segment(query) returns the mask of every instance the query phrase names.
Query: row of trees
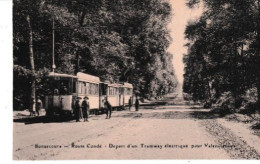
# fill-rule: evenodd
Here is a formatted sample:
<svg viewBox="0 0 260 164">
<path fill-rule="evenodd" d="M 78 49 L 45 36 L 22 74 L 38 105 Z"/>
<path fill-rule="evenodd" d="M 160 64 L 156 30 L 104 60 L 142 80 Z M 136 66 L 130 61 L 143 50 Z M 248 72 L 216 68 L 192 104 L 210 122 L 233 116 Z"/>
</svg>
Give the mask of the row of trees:
<svg viewBox="0 0 260 164">
<path fill-rule="evenodd" d="M 166 27 L 171 17 L 171 7 L 169 3 L 164 0 L 55 0 L 16 0 L 13 2 L 14 60 L 14 106 L 16 109 L 22 102 L 26 107 L 31 97 L 35 97 L 35 93 L 44 95 L 44 82 L 41 78 L 47 73 L 51 71 L 52 59 L 52 36 L 53 24 L 55 22 L 55 56 L 56 72 L 74 74 L 79 71 L 98 76 L 103 80 L 108 80 L 112 82 L 126 81 L 134 84 L 135 92 L 141 96 L 147 98 L 163 95 L 173 91 L 177 84 L 176 79 L 172 65 L 172 54 L 166 52 L 171 39 L 168 31 Z"/>
<path fill-rule="evenodd" d="M 185 30 L 186 38 L 190 40 L 187 45 L 189 49 L 188 54 L 185 55 L 184 61 L 186 65 L 185 70 L 183 90 L 192 97 L 193 101 L 200 101 L 209 105 L 214 104 L 221 105 L 218 107 L 227 108 L 230 110 L 238 109 L 242 106 L 250 102 L 260 107 L 260 70 L 259 66 L 260 62 L 260 40 L 259 36 L 260 28 L 260 0 L 188 0 L 188 6 L 193 7 L 197 4 L 204 3 L 204 11 L 202 15 L 198 20 L 189 23 Z M 254 102 L 250 101 L 255 98 Z"/>
</svg>

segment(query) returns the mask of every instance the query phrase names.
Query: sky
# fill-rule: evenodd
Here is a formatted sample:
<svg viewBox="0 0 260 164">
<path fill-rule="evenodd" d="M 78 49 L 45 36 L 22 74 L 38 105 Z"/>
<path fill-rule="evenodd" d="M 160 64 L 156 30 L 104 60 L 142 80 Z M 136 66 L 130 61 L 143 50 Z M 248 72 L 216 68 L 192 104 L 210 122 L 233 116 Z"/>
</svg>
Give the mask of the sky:
<svg viewBox="0 0 260 164">
<path fill-rule="evenodd" d="M 189 20 L 193 20 L 199 18 L 202 12 L 202 8 L 201 7 L 199 8 L 197 7 L 193 9 L 189 9 L 186 5 L 185 6 L 186 0 L 169 0 L 172 6 L 173 10 L 173 16 L 171 21 L 168 27 L 171 32 L 171 36 L 173 40 L 170 46 L 167 51 L 173 54 L 173 64 L 176 75 L 179 82 L 181 83 L 183 82 L 184 66 L 182 59 L 183 59 L 183 54 L 187 53 L 187 48 L 183 46 L 187 43 L 187 40 L 185 40 L 184 35 L 185 28 Z"/>
</svg>

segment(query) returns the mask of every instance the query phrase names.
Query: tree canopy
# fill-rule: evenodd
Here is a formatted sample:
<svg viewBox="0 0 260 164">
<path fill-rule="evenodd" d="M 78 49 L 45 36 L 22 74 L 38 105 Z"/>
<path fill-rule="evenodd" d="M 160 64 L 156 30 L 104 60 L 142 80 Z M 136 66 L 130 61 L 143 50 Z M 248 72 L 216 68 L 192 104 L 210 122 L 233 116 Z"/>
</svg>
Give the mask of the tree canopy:
<svg viewBox="0 0 260 164">
<path fill-rule="evenodd" d="M 190 22 L 185 31 L 186 37 L 189 41 L 188 45 L 189 50 L 185 57 L 184 61 L 186 65 L 185 70 L 183 91 L 193 96 L 194 100 L 198 101 L 215 103 L 220 99 L 222 95 L 228 92 L 234 99 L 234 108 L 241 106 L 243 96 L 249 88 L 256 88 L 258 93 L 258 103 L 259 105 L 260 81 L 260 70 L 259 72 L 260 56 L 259 51 L 260 47 L 259 40 L 260 3 L 259 0 L 188 0 L 186 4 L 190 7 L 195 7 L 196 4 L 203 3 L 205 8 L 201 17 L 197 21 Z"/>
<path fill-rule="evenodd" d="M 63 73 L 74 74 L 79 71 L 97 76 L 103 80 L 107 80 L 111 82 L 131 82 L 134 86 L 135 92 L 142 97 L 149 98 L 158 96 L 173 92 L 177 82 L 172 65 L 172 55 L 166 52 L 171 40 L 168 29 L 166 27 L 170 20 L 172 9 L 168 1 L 162 0 L 56 0 L 15 0 L 13 3 L 13 22 L 14 32 L 13 36 L 14 50 L 14 104 L 23 104 L 28 107 L 29 97 L 30 99 L 32 83 L 36 82 L 36 95 L 44 95 L 44 81 L 42 77 L 47 73 L 51 71 L 52 61 L 52 31 L 53 19 L 55 26 L 55 56 L 56 72 Z M 30 38 L 32 38 L 32 51 L 30 51 Z M 30 28 L 28 24 L 27 18 L 30 18 Z M 30 57 L 33 57 L 34 63 L 30 62 Z M 33 69 L 32 64 L 36 67 Z"/>
</svg>

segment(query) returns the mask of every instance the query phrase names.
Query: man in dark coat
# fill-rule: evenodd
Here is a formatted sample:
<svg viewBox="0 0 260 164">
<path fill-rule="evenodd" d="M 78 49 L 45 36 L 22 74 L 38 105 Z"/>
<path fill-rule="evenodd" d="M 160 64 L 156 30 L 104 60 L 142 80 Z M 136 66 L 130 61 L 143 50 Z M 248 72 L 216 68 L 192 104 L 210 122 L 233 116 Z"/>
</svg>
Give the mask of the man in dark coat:
<svg viewBox="0 0 260 164">
<path fill-rule="evenodd" d="M 139 109 L 139 101 L 138 97 L 136 97 L 135 106 L 136 111 L 140 110 Z"/>
<path fill-rule="evenodd" d="M 106 119 L 110 119 L 111 117 L 112 111 L 112 107 L 107 98 L 107 96 L 105 99 L 104 106 L 106 109 Z"/>
<path fill-rule="evenodd" d="M 129 100 L 128 105 L 129 103 L 129 111 L 131 111 L 132 105 L 132 97 L 130 97 Z"/>
<path fill-rule="evenodd" d="M 84 120 L 85 121 L 83 122 L 88 121 L 89 111 L 89 100 L 88 102 L 89 98 L 88 97 L 84 97 L 84 99 L 82 103 L 82 111 Z"/>
<path fill-rule="evenodd" d="M 36 106 L 36 102 L 34 98 L 31 98 L 30 106 L 29 110 L 30 112 L 30 116 L 35 116 Z"/>
<path fill-rule="evenodd" d="M 79 122 L 79 120 L 81 117 L 81 108 L 80 99 L 82 98 L 78 97 L 77 98 L 75 102 L 75 114 L 76 122 Z"/>
<path fill-rule="evenodd" d="M 42 107 L 42 102 L 39 96 L 38 95 L 36 102 L 36 112 L 39 117 L 39 113 Z"/>
</svg>

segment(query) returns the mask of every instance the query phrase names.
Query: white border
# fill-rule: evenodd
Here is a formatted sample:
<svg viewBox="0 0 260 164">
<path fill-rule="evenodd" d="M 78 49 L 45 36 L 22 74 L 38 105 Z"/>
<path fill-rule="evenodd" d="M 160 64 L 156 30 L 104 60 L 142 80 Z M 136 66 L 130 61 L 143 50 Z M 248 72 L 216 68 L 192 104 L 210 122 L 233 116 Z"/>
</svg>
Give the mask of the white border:
<svg viewBox="0 0 260 164">
<path fill-rule="evenodd" d="M 69 163 L 92 163 L 96 164 L 103 163 L 113 164 L 122 163 L 132 163 L 136 164 L 143 163 L 155 164 L 170 163 L 191 164 L 206 164 L 211 163 L 215 164 L 224 163 L 229 163 L 240 164 L 245 162 L 249 164 L 254 164 L 260 162 L 256 160 L 143 160 L 103 160 L 95 161 L 91 160 L 85 161 L 71 161 L 73 160 L 65 161 L 13 161 L 13 155 L 12 151 L 13 147 L 13 137 L 12 104 L 12 92 L 13 84 L 12 71 L 13 67 L 12 36 L 12 0 L 0 0 L 0 57 L 1 55 L 0 64 L 1 67 L 0 72 L 1 76 L 0 95 L 0 105 L 1 109 L 0 126 L 1 130 L 0 147 L 0 160 L 4 163 L 19 163 L 24 164 L 37 162 L 38 163 L 56 163 L 54 164 Z"/>
<path fill-rule="evenodd" d="M 0 0 L 0 58 L 0 70 L 1 78 L 0 83 L 1 81 L 0 88 L 0 109 L 1 113 L 0 118 L 0 127 L 1 131 L 0 148 L 1 160 L 4 163 L 12 161 L 12 152 L 13 144 L 12 146 L 13 137 L 12 133 L 13 129 L 12 118 L 12 87 L 13 89 L 12 82 L 12 73 L 13 75 L 12 66 L 13 61 L 12 52 L 12 0 Z"/>
</svg>

